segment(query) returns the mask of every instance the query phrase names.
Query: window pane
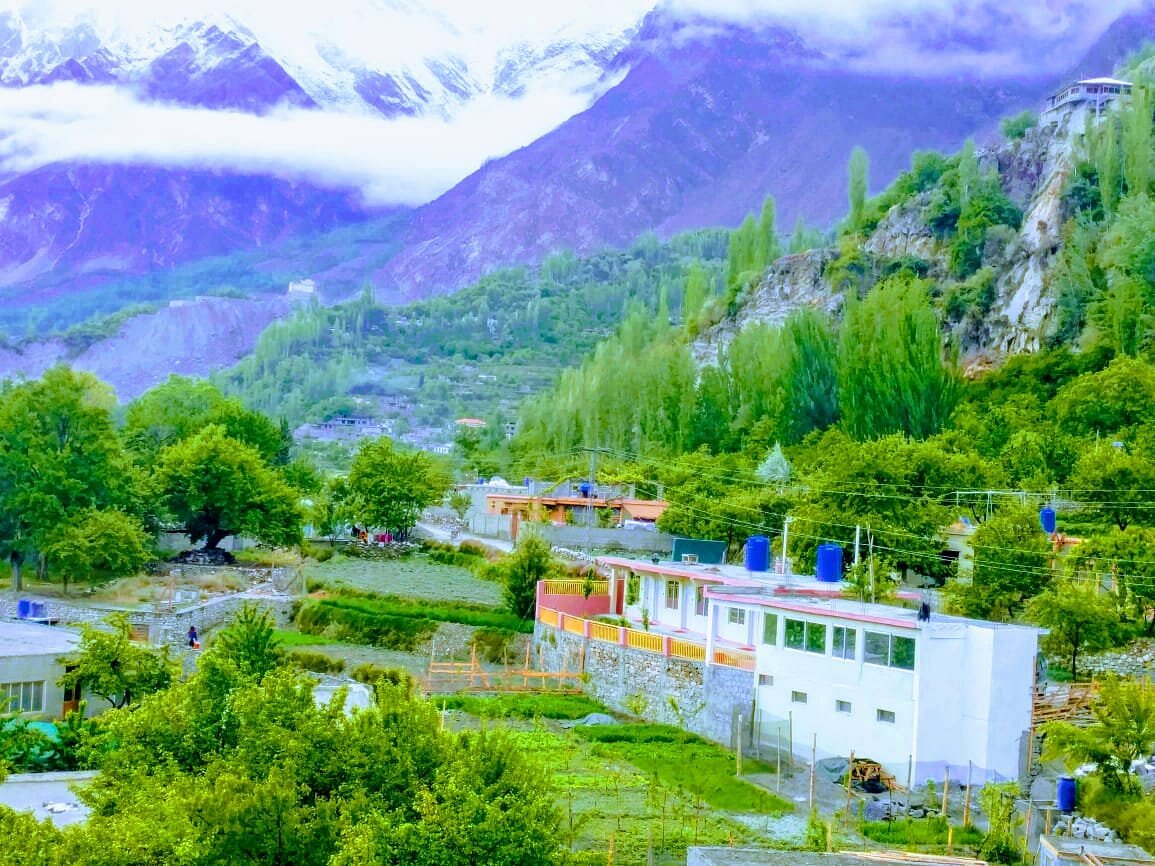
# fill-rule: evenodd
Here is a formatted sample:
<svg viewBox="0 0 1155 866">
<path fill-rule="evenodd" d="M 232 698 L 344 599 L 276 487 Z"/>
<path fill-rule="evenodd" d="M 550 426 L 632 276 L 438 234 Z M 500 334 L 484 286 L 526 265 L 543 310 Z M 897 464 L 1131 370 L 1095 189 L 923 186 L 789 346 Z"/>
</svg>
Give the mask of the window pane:
<svg viewBox="0 0 1155 866">
<path fill-rule="evenodd" d="M 826 650 L 826 626 L 822 624 L 812 623 L 807 623 L 806 628 L 806 650 L 809 652 L 825 654 Z"/>
<path fill-rule="evenodd" d="M 668 609 L 678 609 L 679 605 L 679 582 L 671 580 L 666 582 L 666 595 L 665 604 Z"/>
<path fill-rule="evenodd" d="M 707 608 L 707 600 L 705 596 L 705 587 L 701 585 L 696 586 L 695 607 L 695 614 L 699 616 L 706 616 L 708 611 Z"/>
<path fill-rule="evenodd" d="M 762 642 L 767 645 L 776 645 L 777 641 L 778 618 L 777 614 L 768 613 L 764 615 L 763 624 L 763 637 Z"/>
<path fill-rule="evenodd" d="M 855 656 L 856 636 L 856 630 L 835 626 L 832 635 L 833 647 L 832 654 L 838 658 L 849 659 L 853 660 Z"/>
<path fill-rule="evenodd" d="M 797 691 L 792 691 L 791 700 L 795 703 L 800 703 L 804 704 L 807 703 L 807 694 L 803 692 Z"/>
<path fill-rule="evenodd" d="M 836 712 L 849 714 L 853 710 L 850 702 L 842 700 L 836 700 Z"/>
<path fill-rule="evenodd" d="M 912 671 L 915 666 L 915 639 L 894 636 L 892 646 L 891 666 Z"/>
<path fill-rule="evenodd" d="M 802 649 L 804 644 L 805 636 L 805 622 L 797 620 L 785 619 L 785 643 L 786 647 L 794 649 Z"/>
<path fill-rule="evenodd" d="M 889 664 L 890 635 L 865 631 L 865 653 L 864 658 L 865 662 L 884 666 Z"/>
<path fill-rule="evenodd" d="M 856 656 L 856 640 L 857 630 L 853 629 L 846 629 L 843 650 L 843 658 L 853 660 Z"/>
<path fill-rule="evenodd" d="M 881 709 L 877 709 L 877 721 L 885 723 L 889 723 L 893 724 L 896 720 L 895 713 L 892 711 Z"/>
</svg>

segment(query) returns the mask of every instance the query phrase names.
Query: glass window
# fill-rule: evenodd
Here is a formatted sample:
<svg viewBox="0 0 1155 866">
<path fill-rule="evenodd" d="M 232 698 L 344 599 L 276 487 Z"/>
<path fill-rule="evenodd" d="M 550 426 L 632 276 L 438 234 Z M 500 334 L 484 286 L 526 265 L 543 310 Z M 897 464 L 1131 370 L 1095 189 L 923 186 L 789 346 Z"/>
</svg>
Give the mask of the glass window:
<svg viewBox="0 0 1155 866">
<path fill-rule="evenodd" d="M 907 670 L 913 670 L 915 666 L 915 640 L 910 638 L 894 636 L 892 640 L 891 655 L 891 666 Z"/>
<path fill-rule="evenodd" d="M 833 655 L 838 658 L 853 660 L 856 654 L 856 629 L 836 626 L 832 629 L 833 643 Z"/>
<path fill-rule="evenodd" d="M 849 714 L 852 712 L 852 706 L 850 702 L 842 700 L 836 700 L 836 712 L 840 713 Z"/>
<path fill-rule="evenodd" d="M 908 670 L 913 670 L 915 666 L 915 639 L 867 631 L 866 635 L 865 652 L 865 661 L 874 664 Z"/>
<path fill-rule="evenodd" d="M 763 635 L 762 640 L 763 644 L 773 646 L 777 644 L 778 621 L 778 614 L 766 613 L 763 618 Z"/>
<path fill-rule="evenodd" d="M 883 709 L 878 709 L 876 716 L 878 722 L 893 724 L 896 720 L 895 712 Z"/>
<path fill-rule="evenodd" d="M 774 686 L 774 679 L 773 675 L 763 674 L 759 674 L 759 686 Z"/>
<path fill-rule="evenodd" d="M 0 684 L 0 712 L 14 713 L 19 712 L 42 712 L 44 708 L 44 681 Z"/>
<path fill-rule="evenodd" d="M 792 703 L 798 703 L 803 704 L 807 703 L 807 694 L 799 691 L 792 691 L 791 696 Z"/>
<path fill-rule="evenodd" d="M 698 616 L 707 616 L 708 612 L 708 604 L 705 592 L 705 586 L 700 584 L 695 587 L 695 614 Z"/>
<path fill-rule="evenodd" d="M 678 581 L 674 580 L 667 580 L 665 590 L 665 605 L 667 609 L 678 609 L 680 601 L 680 585 Z"/>
<path fill-rule="evenodd" d="M 887 634 L 865 631 L 864 658 L 866 663 L 885 666 L 889 664 L 890 636 Z"/>
<path fill-rule="evenodd" d="M 805 640 L 805 622 L 791 619 L 785 619 L 785 646 L 792 649 L 803 649 Z"/>
<path fill-rule="evenodd" d="M 728 622 L 732 624 L 744 624 L 745 622 L 746 613 L 745 609 L 730 607 L 728 610 Z"/>
<path fill-rule="evenodd" d="M 825 654 L 826 650 L 826 625 L 807 621 L 806 626 L 806 644 L 805 648 L 807 652 Z"/>
</svg>

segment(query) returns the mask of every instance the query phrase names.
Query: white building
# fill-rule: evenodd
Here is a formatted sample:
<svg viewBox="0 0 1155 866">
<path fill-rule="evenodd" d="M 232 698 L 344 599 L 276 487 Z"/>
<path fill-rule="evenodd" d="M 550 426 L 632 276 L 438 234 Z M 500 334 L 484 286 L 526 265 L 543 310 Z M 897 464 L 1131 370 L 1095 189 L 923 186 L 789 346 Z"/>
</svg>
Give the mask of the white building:
<svg viewBox="0 0 1155 866">
<path fill-rule="evenodd" d="M 841 584 L 749 571 L 737 566 L 702 566 L 608 558 L 598 560 L 608 575 L 609 612 L 643 624 L 644 631 L 673 638 L 675 648 L 704 644 L 696 654 L 684 649 L 685 656 L 755 671 L 750 704 L 762 742 L 789 741 L 793 751 L 808 758 L 816 739 L 818 758 L 850 755 L 874 759 L 905 784 L 908 768 L 917 784 L 928 778 L 965 780 L 970 771 L 976 783 L 1019 776 L 1031 729 L 1039 628 L 979 621 L 933 613 L 923 622 L 912 607 L 865 603 L 843 598 Z M 908 593 L 904 600 L 915 604 L 919 597 Z"/>
<path fill-rule="evenodd" d="M 1046 111 L 1077 105 L 1086 105 L 1096 111 L 1100 111 L 1102 107 L 1122 96 L 1129 95 L 1133 87 L 1132 83 L 1111 78 L 1101 77 L 1077 81 L 1063 88 L 1048 98 Z"/>
<path fill-rule="evenodd" d="M 0 702 L 7 701 L 7 712 L 20 712 L 24 717 L 37 720 L 61 718 L 67 712 L 78 708 L 80 696 L 76 690 L 65 690 L 56 683 L 65 672 L 61 658 L 75 652 L 81 640 L 76 632 L 59 627 L 24 621 L 0 620 Z"/>
</svg>

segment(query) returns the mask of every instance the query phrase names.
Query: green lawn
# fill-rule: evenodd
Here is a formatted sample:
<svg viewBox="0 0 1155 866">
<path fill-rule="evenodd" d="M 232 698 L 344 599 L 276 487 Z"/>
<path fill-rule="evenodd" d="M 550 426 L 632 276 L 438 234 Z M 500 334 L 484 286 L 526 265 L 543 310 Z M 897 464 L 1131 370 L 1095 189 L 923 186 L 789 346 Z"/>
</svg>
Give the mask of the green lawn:
<svg viewBox="0 0 1155 866">
<path fill-rule="evenodd" d="M 480 696 L 456 694 L 436 697 L 435 702 L 439 708 L 459 710 L 480 718 L 496 719 L 513 718 L 543 718 L 563 720 L 573 720 L 583 718 L 592 713 L 609 713 L 603 705 L 583 695 L 521 694 L 508 694 L 492 696 Z"/>
<path fill-rule="evenodd" d="M 314 646 L 338 644 L 337 640 L 321 635 L 306 634 L 295 630 L 276 629 L 273 636 L 280 642 L 281 646 L 287 649 L 304 646 Z"/>
<path fill-rule="evenodd" d="M 364 560 L 339 556 L 323 563 L 309 563 L 302 568 L 307 583 L 312 586 L 333 587 L 344 585 L 356 590 L 366 591 L 380 594 L 498 606 L 502 605 L 502 588 L 497 584 L 479 579 L 469 569 L 434 562 L 426 554 L 416 554 L 403 560 L 389 561 Z"/>
</svg>

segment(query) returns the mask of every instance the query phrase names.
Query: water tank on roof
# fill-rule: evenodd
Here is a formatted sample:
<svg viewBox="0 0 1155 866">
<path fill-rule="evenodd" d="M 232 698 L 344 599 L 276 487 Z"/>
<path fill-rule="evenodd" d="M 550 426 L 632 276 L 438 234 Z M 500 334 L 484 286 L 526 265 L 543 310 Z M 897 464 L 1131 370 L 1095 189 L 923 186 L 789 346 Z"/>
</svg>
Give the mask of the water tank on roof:
<svg viewBox="0 0 1155 866">
<path fill-rule="evenodd" d="M 769 539 L 765 536 L 754 536 L 748 538 L 745 551 L 745 566 L 748 571 L 755 572 L 767 572 L 769 568 L 769 560 L 770 552 Z"/>
<path fill-rule="evenodd" d="M 1060 812 L 1069 813 L 1075 810 L 1077 785 L 1075 778 L 1068 776 L 1064 776 L 1059 778 L 1057 786 L 1057 801 Z"/>
<path fill-rule="evenodd" d="M 842 577 L 843 551 L 840 545 L 834 544 L 821 544 L 817 549 L 816 572 L 817 581 L 836 583 L 840 581 Z"/>
<path fill-rule="evenodd" d="M 586 498 L 590 497 L 592 489 L 592 484 L 589 482 L 582 482 L 579 486 L 581 496 Z"/>
<path fill-rule="evenodd" d="M 1045 533 L 1050 534 L 1055 533 L 1057 525 L 1057 516 L 1055 510 L 1049 506 L 1045 506 L 1040 511 L 1039 515 L 1042 528 Z"/>
<path fill-rule="evenodd" d="M 31 608 L 32 602 L 28 599 L 19 599 L 17 603 L 17 617 L 20 619 L 28 619 L 31 615 Z"/>
<path fill-rule="evenodd" d="M 47 610 L 46 603 L 42 602 L 32 602 L 30 606 L 30 617 L 33 619 L 44 619 L 47 615 Z"/>
</svg>

